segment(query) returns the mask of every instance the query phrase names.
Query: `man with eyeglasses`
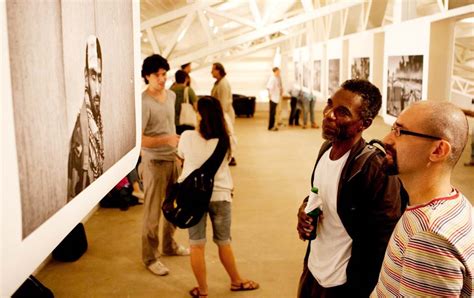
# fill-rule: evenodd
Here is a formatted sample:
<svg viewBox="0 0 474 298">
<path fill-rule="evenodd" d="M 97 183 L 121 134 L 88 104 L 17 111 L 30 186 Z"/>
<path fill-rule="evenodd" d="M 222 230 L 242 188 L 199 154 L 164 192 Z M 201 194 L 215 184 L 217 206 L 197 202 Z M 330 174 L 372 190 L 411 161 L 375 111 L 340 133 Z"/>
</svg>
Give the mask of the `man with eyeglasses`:
<svg viewBox="0 0 474 298">
<path fill-rule="evenodd" d="M 372 295 L 386 297 L 472 297 L 474 293 L 474 229 L 473 225 L 474 215 L 471 203 L 451 183 L 451 174 L 462 153 L 468 139 L 468 122 L 462 111 L 451 103 L 424 101 L 410 106 L 400 114 L 391 131 L 384 139 L 386 151 L 386 169 L 389 174 L 398 175 L 409 195 L 409 205 L 396 226 L 388 245 L 378 283 Z"/>
<path fill-rule="evenodd" d="M 397 177 L 387 176 L 383 170 L 384 153 L 366 143 L 362 136 L 363 131 L 371 125 L 381 106 L 381 94 L 377 87 L 365 80 L 358 79 L 345 81 L 328 101 L 323 113 L 323 123 L 322 127 L 323 137 L 326 141 L 320 149 L 311 180 L 311 186 L 317 187 L 322 201 L 322 215 L 318 220 L 315 240 L 309 241 L 298 291 L 298 297 L 368 297 L 376 285 L 386 247 L 393 229 L 401 215 L 402 197 L 402 190 L 400 182 Z M 298 232 L 301 240 L 308 240 L 313 227 L 311 218 L 305 212 L 308 199 L 305 199 L 298 212 Z"/>
</svg>

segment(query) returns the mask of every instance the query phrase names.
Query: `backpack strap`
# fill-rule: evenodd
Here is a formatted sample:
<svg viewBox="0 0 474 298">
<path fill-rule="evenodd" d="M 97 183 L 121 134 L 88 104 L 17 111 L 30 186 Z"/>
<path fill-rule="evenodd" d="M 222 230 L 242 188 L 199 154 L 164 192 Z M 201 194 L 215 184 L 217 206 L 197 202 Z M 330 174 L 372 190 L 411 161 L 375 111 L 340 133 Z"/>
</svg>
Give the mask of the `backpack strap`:
<svg viewBox="0 0 474 298">
<path fill-rule="evenodd" d="M 369 159 L 378 154 L 381 154 L 385 155 L 385 151 L 383 143 L 379 140 L 375 139 L 370 140 L 361 151 L 354 159 L 352 168 L 355 169 L 359 169 L 356 171 L 350 171 L 350 175 L 348 180 L 350 180 L 355 176 L 361 171 L 363 170 L 364 166 Z"/>
<path fill-rule="evenodd" d="M 384 143 L 379 140 L 373 139 L 368 142 L 358 155 L 353 160 L 354 165 L 358 164 L 363 166 L 370 158 L 376 154 L 382 153 L 385 154 Z M 332 147 L 331 142 L 325 142 L 322 146 L 312 172 L 311 181 L 311 186 L 313 186 L 313 183 L 316 166 L 324 153 Z M 352 168 L 358 168 L 359 171 L 351 173 L 349 180 L 359 173 L 363 167 L 361 166 L 357 167 L 353 166 Z"/>
<path fill-rule="evenodd" d="M 225 145 L 224 140 L 223 138 L 219 138 L 218 144 L 217 145 L 214 151 L 207 161 L 200 167 L 200 170 L 207 172 L 214 176 L 221 164 L 227 152 L 227 149 Z"/>
<path fill-rule="evenodd" d="M 183 97 L 184 101 L 183 102 L 185 103 L 189 103 L 189 87 L 185 87 L 183 93 Z"/>
<path fill-rule="evenodd" d="M 311 186 L 313 187 L 314 176 L 316 167 L 319 161 L 324 153 L 331 148 L 332 145 L 331 142 L 324 142 L 319 152 L 317 159 L 313 168 L 311 179 Z"/>
</svg>

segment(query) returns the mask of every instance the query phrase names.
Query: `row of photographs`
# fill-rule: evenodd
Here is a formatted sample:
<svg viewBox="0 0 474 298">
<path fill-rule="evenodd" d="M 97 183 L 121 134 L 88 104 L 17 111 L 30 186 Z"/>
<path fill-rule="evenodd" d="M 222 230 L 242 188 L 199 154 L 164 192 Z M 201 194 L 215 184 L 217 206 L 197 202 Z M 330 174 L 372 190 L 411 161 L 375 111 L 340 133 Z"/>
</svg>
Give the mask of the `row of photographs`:
<svg viewBox="0 0 474 298">
<path fill-rule="evenodd" d="M 422 94 L 423 62 L 423 55 L 413 55 L 409 56 L 388 56 L 387 85 L 387 98 L 386 113 L 396 117 L 407 106 L 414 102 L 421 100 Z M 314 60 L 312 64 L 312 69 L 310 68 L 311 64 L 309 63 L 294 62 L 294 80 L 303 87 L 314 90 L 316 92 L 322 92 L 321 82 L 322 72 L 321 60 Z M 364 79 L 368 80 L 370 75 L 370 58 L 366 57 L 354 58 L 351 65 L 351 79 Z M 340 59 L 328 59 L 328 75 L 327 80 L 328 84 L 328 94 L 333 94 L 340 84 Z M 311 87 L 311 73 L 313 79 Z"/>
</svg>

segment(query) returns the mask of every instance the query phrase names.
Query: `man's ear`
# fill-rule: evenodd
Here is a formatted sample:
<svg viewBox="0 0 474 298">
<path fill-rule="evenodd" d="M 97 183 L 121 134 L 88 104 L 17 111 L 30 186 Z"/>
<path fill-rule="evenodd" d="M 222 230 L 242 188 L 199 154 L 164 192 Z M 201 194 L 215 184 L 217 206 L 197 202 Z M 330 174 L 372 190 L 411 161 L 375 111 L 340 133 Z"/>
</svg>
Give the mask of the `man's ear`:
<svg viewBox="0 0 474 298">
<path fill-rule="evenodd" d="M 373 120 L 374 119 L 369 118 L 368 119 L 364 119 L 363 122 L 363 128 L 366 129 L 372 124 Z"/>
<path fill-rule="evenodd" d="M 451 153 L 452 148 L 450 143 L 444 140 L 438 140 L 440 141 L 436 141 L 429 158 L 431 162 L 438 162 L 443 161 L 447 159 Z"/>
</svg>

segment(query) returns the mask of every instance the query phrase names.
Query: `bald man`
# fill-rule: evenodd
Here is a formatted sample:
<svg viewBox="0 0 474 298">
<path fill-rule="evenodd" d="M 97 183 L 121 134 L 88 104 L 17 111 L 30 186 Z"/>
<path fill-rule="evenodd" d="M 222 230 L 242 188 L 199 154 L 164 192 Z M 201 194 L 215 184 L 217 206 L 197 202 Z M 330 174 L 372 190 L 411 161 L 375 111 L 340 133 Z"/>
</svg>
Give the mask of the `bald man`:
<svg viewBox="0 0 474 298">
<path fill-rule="evenodd" d="M 384 139 L 386 146 L 386 169 L 389 174 L 398 175 L 409 195 L 409 204 L 394 230 L 388 245 L 378 282 L 372 296 L 397 297 L 455 296 L 470 297 L 474 295 L 474 234 L 472 205 L 463 194 L 451 185 L 451 174 L 462 153 L 468 139 L 468 125 L 466 117 L 460 109 L 450 103 L 423 101 L 410 106 L 400 114 L 391 131 Z"/>
</svg>

